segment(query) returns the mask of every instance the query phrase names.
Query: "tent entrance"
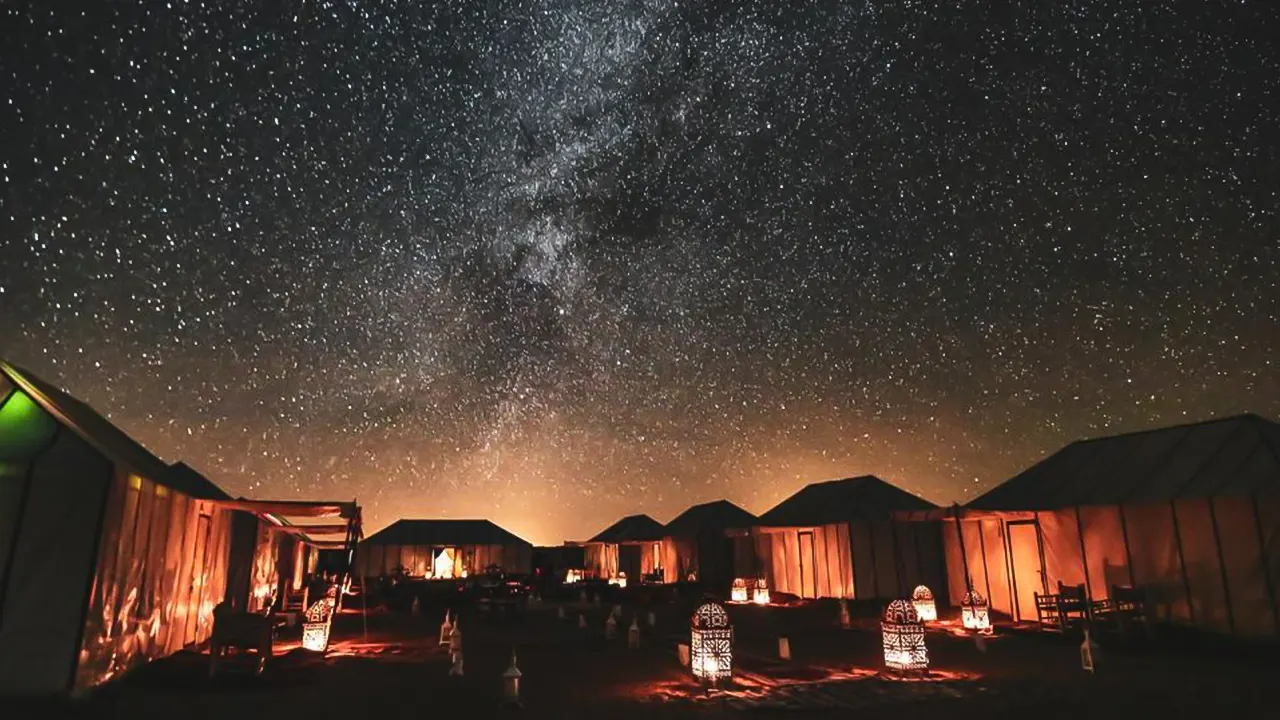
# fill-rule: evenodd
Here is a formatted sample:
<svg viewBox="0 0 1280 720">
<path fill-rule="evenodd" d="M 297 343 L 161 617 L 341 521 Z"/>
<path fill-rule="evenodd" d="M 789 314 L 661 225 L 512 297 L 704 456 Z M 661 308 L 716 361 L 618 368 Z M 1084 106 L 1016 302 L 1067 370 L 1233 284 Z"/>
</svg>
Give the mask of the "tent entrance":
<svg viewBox="0 0 1280 720">
<path fill-rule="evenodd" d="M 1014 616 L 1017 621 L 1033 621 L 1037 620 L 1035 593 L 1046 593 L 1042 546 L 1039 525 L 1033 519 L 1007 522 L 1011 571 L 1014 588 Z"/>
<path fill-rule="evenodd" d="M 800 581 L 801 598 L 817 598 L 817 592 L 815 578 L 816 555 L 813 531 L 802 531 L 798 533 Z"/>
<path fill-rule="evenodd" d="M 432 566 L 432 577 L 436 579 L 451 579 L 454 577 L 456 549 L 451 547 L 446 547 L 442 548 L 436 548 L 433 553 Z"/>
</svg>

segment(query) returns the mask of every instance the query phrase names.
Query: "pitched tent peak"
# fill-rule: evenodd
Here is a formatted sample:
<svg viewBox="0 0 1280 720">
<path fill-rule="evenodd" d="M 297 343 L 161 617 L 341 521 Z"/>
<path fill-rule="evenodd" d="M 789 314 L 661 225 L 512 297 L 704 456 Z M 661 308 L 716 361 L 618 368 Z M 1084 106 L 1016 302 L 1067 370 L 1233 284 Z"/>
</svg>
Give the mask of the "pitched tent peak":
<svg viewBox="0 0 1280 720">
<path fill-rule="evenodd" d="M 1249 413 L 1072 442 L 969 502 L 966 507 L 977 510 L 1045 510 L 1081 506 L 1105 506 L 1126 503 L 1166 502 L 1176 499 L 1248 494 L 1280 486 L 1280 454 L 1276 453 L 1280 427 L 1272 420 Z"/>
<path fill-rule="evenodd" d="M 532 544 L 488 519 L 422 518 L 401 518 L 366 538 L 364 543 L 390 545 L 416 545 L 447 544 L 470 545 L 493 544 Z"/>
<path fill-rule="evenodd" d="M 1252 412 L 1245 412 L 1236 414 L 1209 418 L 1202 420 L 1171 424 L 1106 435 L 1091 436 L 1080 438 L 1070 443 L 1072 445 L 1084 444 L 1140 436 L 1177 430 L 1181 430 L 1222 423 L 1242 422 L 1261 423 L 1266 425 L 1277 426 L 1277 422 Z"/>
<path fill-rule="evenodd" d="M 176 479 L 171 467 L 87 404 L 77 399 L 64 389 L 13 363 L 0 358 L 0 375 L 20 390 L 63 426 L 69 428 L 100 453 L 119 465 L 152 481 L 199 499 L 224 499 L 227 495 L 211 483 L 184 484 L 185 478 Z"/>
<path fill-rule="evenodd" d="M 662 524 L 645 514 L 635 514 L 625 516 L 595 535 L 587 543 L 610 543 L 655 541 L 664 536 L 665 530 Z"/>
<path fill-rule="evenodd" d="M 884 517 L 896 511 L 936 509 L 936 505 L 873 475 L 862 475 L 854 477 L 817 482 L 806 485 L 760 517 L 759 525 L 777 527 L 809 527 L 845 521 L 855 517 L 872 518 Z"/>
<path fill-rule="evenodd" d="M 668 536 L 692 535 L 706 529 L 716 530 L 749 528 L 757 522 L 758 517 L 725 499 L 692 505 L 667 523 L 664 530 Z"/>
</svg>

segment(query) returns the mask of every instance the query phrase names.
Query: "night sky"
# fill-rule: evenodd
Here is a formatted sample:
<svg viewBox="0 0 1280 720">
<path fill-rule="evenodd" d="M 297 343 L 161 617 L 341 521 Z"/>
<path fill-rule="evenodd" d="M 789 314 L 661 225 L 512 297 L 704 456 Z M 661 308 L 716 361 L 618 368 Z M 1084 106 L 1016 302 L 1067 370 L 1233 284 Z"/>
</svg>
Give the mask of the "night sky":
<svg viewBox="0 0 1280 720">
<path fill-rule="evenodd" d="M 872 472 L 937 502 L 964 501 L 1075 438 L 1249 411 L 1280 415 L 1280 4 L 1271 2 L 1019 2 L 785 2 L 778 0 L 481 0 L 446 2 L 4 2 L 0 44 L 0 353 L 82 397 L 166 460 L 184 459 L 230 492 L 263 498 L 359 499 L 371 532 L 401 516 L 486 517 L 539 544 L 584 538 L 629 512 L 667 520 L 690 504 L 725 497 L 759 513 L 810 481 Z"/>
</svg>

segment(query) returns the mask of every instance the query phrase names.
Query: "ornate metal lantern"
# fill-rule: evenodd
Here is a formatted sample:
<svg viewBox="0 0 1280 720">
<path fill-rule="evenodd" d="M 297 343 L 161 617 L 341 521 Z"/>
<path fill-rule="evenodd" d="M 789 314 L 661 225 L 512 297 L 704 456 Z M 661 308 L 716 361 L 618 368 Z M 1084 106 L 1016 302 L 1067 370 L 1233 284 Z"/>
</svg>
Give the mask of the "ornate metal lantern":
<svg viewBox="0 0 1280 720">
<path fill-rule="evenodd" d="M 625 572 L 619 572 L 617 575 L 609 579 L 608 583 L 616 586 L 620 588 L 625 588 L 627 585 L 627 577 Z"/>
<path fill-rule="evenodd" d="M 924 627 L 914 606 L 910 601 L 900 599 L 893 601 L 887 606 L 881 624 L 883 640 L 884 659 L 887 669 L 901 673 L 913 673 L 926 671 L 928 664 L 928 657 L 926 648 Z"/>
<path fill-rule="evenodd" d="M 748 593 L 745 579 L 741 578 L 735 578 L 731 588 L 730 598 L 731 602 L 740 603 L 746 603 L 748 600 Z"/>
<path fill-rule="evenodd" d="M 330 585 L 325 596 L 314 603 L 306 612 L 303 626 L 302 647 L 308 650 L 318 652 L 324 652 L 328 645 L 333 612 L 336 606 L 337 592 L 337 586 Z"/>
<path fill-rule="evenodd" d="M 761 577 L 755 580 L 751 598 L 753 603 L 759 605 L 767 605 L 770 601 L 770 596 L 768 586 L 765 578 Z"/>
<path fill-rule="evenodd" d="M 732 652 L 733 632 L 725 606 L 711 600 L 697 608 L 691 619 L 691 635 L 690 652 L 691 668 L 694 676 L 701 681 L 715 684 L 732 676 Z"/>
<path fill-rule="evenodd" d="M 922 623 L 936 621 L 937 619 L 937 612 L 935 600 L 933 595 L 929 588 L 923 585 L 919 585 L 914 590 L 912 596 L 912 603 Z"/>
<path fill-rule="evenodd" d="M 966 593 L 961 603 L 963 625 L 966 629 L 976 631 L 983 634 L 990 634 L 992 630 L 990 621 L 989 602 L 974 588 Z"/>
<path fill-rule="evenodd" d="M 573 568 L 566 570 L 565 584 L 576 584 L 582 580 L 582 570 Z"/>
</svg>

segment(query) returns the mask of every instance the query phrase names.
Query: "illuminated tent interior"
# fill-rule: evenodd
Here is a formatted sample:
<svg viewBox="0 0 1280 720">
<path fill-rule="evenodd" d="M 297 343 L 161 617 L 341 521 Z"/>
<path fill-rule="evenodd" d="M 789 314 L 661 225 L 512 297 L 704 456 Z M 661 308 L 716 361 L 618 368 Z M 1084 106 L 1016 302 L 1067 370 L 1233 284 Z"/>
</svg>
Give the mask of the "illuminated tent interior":
<svg viewBox="0 0 1280 720">
<path fill-rule="evenodd" d="M 664 527 L 647 515 L 639 514 L 623 517 L 582 544 L 585 550 L 585 575 L 590 578 L 611 579 L 624 572 L 630 582 L 634 582 L 663 568 L 662 541 L 665 535 Z"/>
<path fill-rule="evenodd" d="M 945 586 L 945 577 L 940 522 L 914 522 L 893 519 L 894 512 L 931 510 L 937 507 L 872 475 L 810 484 L 761 516 L 752 532 L 756 555 L 771 589 L 805 598 L 831 597 L 864 600 L 879 600 L 908 597 L 919 583 L 932 588 Z"/>
<path fill-rule="evenodd" d="M 532 572 L 532 544 L 487 520 L 451 519 L 401 519 L 359 543 L 356 553 L 355 572 L 359 575 L 372 578 L 390 576 L 402 572 L 408 576 L 437 579 L 449 579 L 484 571 L 492 565 L 510 573 L 525 574 Z"/>
<path fill-rule="evenodd" d="M 665 525 L 662 543 L 662 566 L 666 582 L 686 581 L 692 575 L 707 588 L 727 593 L 734 577 L 758 577 L 762 569 L 757 566 L 750 530 L 757 521 L 756 516 L 726 500 L 693 505 Z"/>
<path fill-rule="evenodd" d="M 172 469 L 83 403 L 25 371 L 0 360 L 0 693 L 49 693 L 84 688 L 100 683 L 134 666 L 206 639 L 211 629 L 213 606 L 224 598 L 231 513 L 216 504 L 228 496 L 211 483 Z"/>
<path fill-rule="evenodd" d="M 1112 586 L 1143 587 L 1151 613 L 1159 621 L 1251 638 L 1280 634 L 1280 611 L 1276 599 L 1280 568 L 1280 424 L 1251 414 L 1226 418 L 1072 443 L 949 515 L 944 534 L 951 598 L 964 594 L 966 570 L 975 588 L 989 599 L 992 609 L 1020 620 L 1036 621 L 1034 593 L 1056 593 L 1059 582 L 1069 586 L 1083 584 L 1094 601 L 1109 598 Z"/>
</svg>

